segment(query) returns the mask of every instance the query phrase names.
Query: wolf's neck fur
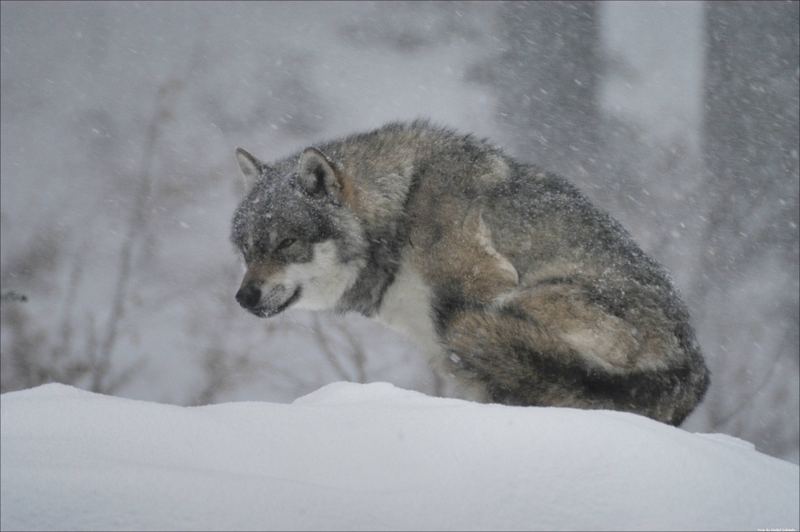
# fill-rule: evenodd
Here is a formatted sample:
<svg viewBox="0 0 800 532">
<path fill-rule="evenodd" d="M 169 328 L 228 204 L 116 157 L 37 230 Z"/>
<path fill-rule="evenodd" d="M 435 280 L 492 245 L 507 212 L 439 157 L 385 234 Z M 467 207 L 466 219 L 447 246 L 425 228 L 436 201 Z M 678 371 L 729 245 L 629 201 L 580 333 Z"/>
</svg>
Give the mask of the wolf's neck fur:
<svg viewBox="0 0 800 532">
<path fill-rule="evenodd" d="M 377 227 L 365 227 L 365 238 L 367 242 L 367 260 L 354 284 L 345 292 L 337 305 L 338 311 L 355 311 L 369 317 L 374 316 L 380 309 L 386 290 L 394 281 L 401 263 L 403 250 L 408 243 L 409 221 L 403 210 L 398 215 L 386 219 Z M 412 177 L 409 188 L 406 194 L 405 203 L 414 192 L 416 180 Z"/>
<path fill-rule="evenodd" d="M 364 153 L 363 147 L 351 139 L 322 146 L 322 150 L 332 153 L 344 172 L 350 178 L 359 198 L 357 216 L 361 222 L 367 246 L 367 260 L 356 281 L 344 294 L 337 305 L 338 311 L 354 311 L 373 317 L 380 309 L 385 292 L 394 281 L 400 266 L 402 253 L 409 241 L 410 223 L 407 206 L 418 187 L 417 177 L 422 158 L 430 155 L 419 147 L 426 144 L 422 138 L 434 133 L 426 128 L 420 130 L 397 124 L 385 127 L 367 134 L 374 136 L 374 152 Z M 364 158 L 373 162 L 369 165 L 364 165 Z"/>
</svg>

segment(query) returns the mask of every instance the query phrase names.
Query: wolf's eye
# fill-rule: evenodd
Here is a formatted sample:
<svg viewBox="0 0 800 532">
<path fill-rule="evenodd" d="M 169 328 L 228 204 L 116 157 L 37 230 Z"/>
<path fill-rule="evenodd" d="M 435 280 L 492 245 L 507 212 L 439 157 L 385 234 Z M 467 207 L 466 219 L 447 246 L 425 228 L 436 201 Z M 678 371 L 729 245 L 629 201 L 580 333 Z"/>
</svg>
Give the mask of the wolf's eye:
<svg viewBox="0 0 800 532">
<path fill-rule="evenodd" d="M 287 238 L 280 242 L 279 244 L 276 248 L 276 250 L 280 250 L 285 249 L 289 247 L 293 244 L 295 243 L 296 239 L 292 238 Z"/>
</svg>

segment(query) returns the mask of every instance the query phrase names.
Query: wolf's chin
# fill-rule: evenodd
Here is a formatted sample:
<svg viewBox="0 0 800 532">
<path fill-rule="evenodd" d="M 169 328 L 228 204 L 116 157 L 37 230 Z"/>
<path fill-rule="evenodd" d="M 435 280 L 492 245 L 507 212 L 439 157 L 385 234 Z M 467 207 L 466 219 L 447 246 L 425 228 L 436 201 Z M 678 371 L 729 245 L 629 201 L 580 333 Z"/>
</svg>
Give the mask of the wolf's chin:
<svg viewBox="0 0 800 532">
<path fill-rule="evenodd" d="M 257 317 L 268 318 L 277 315 L 285 310 L 299 299 L 302 291 L 299 285 L 288 299 L 287 299 L 277 307 L 273 307 L 265 306 L 256 308 L 252 311 Z"/>
</svg>

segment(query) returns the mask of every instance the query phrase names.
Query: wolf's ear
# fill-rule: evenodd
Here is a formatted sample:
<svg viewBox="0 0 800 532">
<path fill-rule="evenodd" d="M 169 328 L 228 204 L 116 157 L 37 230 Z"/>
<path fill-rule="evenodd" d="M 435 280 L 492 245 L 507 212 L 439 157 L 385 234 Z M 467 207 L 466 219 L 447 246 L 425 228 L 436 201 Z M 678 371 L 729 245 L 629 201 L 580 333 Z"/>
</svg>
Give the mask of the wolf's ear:
<svg viewBox="0 0 800 532">
<path fill-rule="evenodd" d="M 267 165 L 245 150 L 241 147 L 237 147 L 236 152 L 236 157 L 243 175 L 245 179 L 245 183 L 247 187 L 251 186 L 260 175 L 268 168 Z"/>
<path fill-rule="evenodd" d="M 347 200 L 350 193 L 350 188 L 341 172 L 329 158 L 318 149 L 310 147 L 304 150 L 299 159 L 298 166 L 298 176 L 300 183 L 307 192 L 313 196 L 327 195 L 338 201 Z"/>
</svg>

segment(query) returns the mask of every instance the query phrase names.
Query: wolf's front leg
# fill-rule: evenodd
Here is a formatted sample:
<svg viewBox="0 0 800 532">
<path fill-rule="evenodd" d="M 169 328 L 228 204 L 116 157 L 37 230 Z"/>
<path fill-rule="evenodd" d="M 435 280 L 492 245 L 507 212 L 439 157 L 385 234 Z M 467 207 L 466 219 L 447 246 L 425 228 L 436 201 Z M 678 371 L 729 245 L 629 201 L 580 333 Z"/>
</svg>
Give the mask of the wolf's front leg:
<svg viewBox="0 0 800 532">
<path fill-rule="evenodd" d="M 457 355 L 442 349 L 438 346 L 427 351 L 427 359 L 435 381 L 435 394 L 442 397 L 453 397 L 480 403 L 492 402 L 485 385 L 480 379 L 476 379 L 474 375 L 464 371 L 463 367 L 458 363 L 459 359 Z"/>
</svg>

